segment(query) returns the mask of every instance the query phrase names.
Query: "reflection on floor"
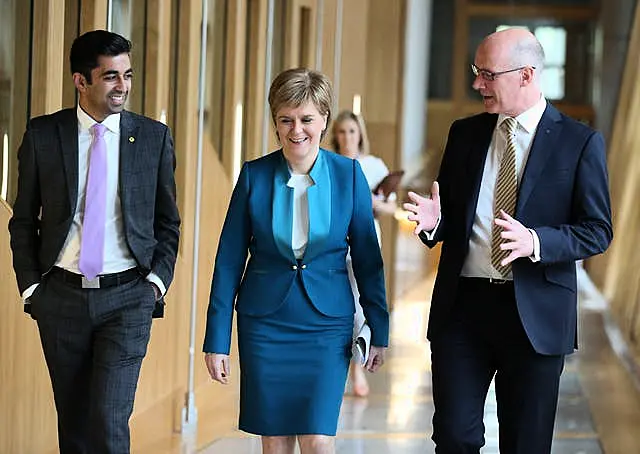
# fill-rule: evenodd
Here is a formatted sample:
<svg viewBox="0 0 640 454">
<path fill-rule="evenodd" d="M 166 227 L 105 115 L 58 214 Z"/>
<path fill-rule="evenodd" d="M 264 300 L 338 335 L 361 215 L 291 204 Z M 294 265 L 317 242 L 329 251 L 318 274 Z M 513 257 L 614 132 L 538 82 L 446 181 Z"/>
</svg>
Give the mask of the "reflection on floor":
<svg viewBox="0 0 640 454">
<path fill-rule="evenodd" d="M 392 318 L 392 334 L 388 362 L 380 373 L 370 376 L 371 395 L 365 399 L 346 396 L 343 404 L 336 444 L 338 454 L 423 454 L 435 452 L 430 438 L 432 410 L 429 346 L 425 339 L 428 306 L 433 282 L 433 273 L 414 282 L 404 283 L 406 290 L 396 303 Z M 605 336 L 597 336 L 603 327 L 594 318 L 597 312 L 590 308 L 587 312 L 589 334 L 580 353 L 569 357 L 562 380 L 553 454 L 627 454 L 640 452 L 640 443 L 634 440 L 640 418 L 640 408 L 637 390 L 629 383 L 619 386 L 607 380 L 607 375 L 619 381 L 625 379 L 613 352 L 601 343 L 607 343 Z M 201 454 L 261 454 L 259 438 L 236 432 L 202 449 Z M 485 416 L 486 432 L 486 445 L 481 453 L 488 454 L 498 453 L 498 433 L 495 398 L 491 392 L 487 402 Z M 613 387 L 626 398 L 617 399 L 622 408 L 610 408 L 602 397 L 607 395 Z M 603 368 L 599 370 L 599 379 L 594 376 L 594 365 L 599 362 Z M 417 248 L 417 244 L 409 242 L 398 247 Z M 600 420 L 598 431 L 593 420 Z M 592 419 L 592 410 L 598 415 Z"/>
</svg>

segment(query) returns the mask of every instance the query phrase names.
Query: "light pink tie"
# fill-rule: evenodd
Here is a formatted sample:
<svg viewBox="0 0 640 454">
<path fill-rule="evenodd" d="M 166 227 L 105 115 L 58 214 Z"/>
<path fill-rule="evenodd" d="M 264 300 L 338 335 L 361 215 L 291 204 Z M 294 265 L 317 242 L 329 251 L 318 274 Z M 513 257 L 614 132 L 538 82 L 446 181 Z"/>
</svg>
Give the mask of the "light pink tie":
<svg viewBox="0 0 640 454">
<path fill-rule="evenodd" d="M 106 211 L 107 179 L 107 150 L 104 135 L 106 128 L 103 124 L 97 123 L 92 128 L 94 137 L 89 151 L 90 155 L 90 161 L 85 196 L 84 217 L 82 223 L 79 269 L 87 279 L 92 280 L 103 270 Z"/>
</svg>

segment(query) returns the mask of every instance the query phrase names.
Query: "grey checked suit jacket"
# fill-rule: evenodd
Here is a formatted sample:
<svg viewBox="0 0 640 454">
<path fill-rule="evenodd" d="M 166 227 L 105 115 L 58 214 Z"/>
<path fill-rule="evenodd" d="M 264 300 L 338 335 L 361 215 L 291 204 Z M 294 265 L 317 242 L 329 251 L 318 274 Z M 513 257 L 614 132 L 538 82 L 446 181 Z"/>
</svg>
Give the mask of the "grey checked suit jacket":
<svg viewBox="0 0 640 454">
<path fill-rule="evenodd" d="M 72 108 L 32 119 L 29 123 L 19 150 L 19 185 L 12 218 L 9 223 L 14 268 L 21 293 L 31 285 L 40 281 L 42 276 L 52 268 L 63 246 L 75 214 L 78 186 L 78 123 L 76 109 Z M 176 191 L 174 175 L 175 157 L 170 131 L 164 124 L 124 110 L 121 115 L 120 168 L 119 189 L 126 242 L 142 274 L 156 273 L 168 289 L 172 280 L 178 247 L 180 219 L 176 205 Z"/>
</svg>

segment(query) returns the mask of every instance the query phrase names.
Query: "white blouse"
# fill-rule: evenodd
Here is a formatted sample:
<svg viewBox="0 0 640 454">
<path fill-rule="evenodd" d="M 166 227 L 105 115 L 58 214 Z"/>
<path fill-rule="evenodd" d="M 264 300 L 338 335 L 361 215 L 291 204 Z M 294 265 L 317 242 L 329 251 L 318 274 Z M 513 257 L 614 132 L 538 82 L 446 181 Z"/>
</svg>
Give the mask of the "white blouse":
<svg viewBox="0 0 640 454">
<path fill-rule="evenodd" d="M 378 185 L 389 173 L 389 171 L 383 160 L 375 156 L 368 154 L 370 155 L 359 156 L 358 161 L 365 176 L 371 190 L 375 189 Z"/>
<path fill-rule="evenodd" d="M 302 259 L 308 242 L 309 222 L 308 206 L 307 189 L 314 184 L 313 180 L 308 174 L 292 174 L 286 185 L 294 190 L 292 237 L 292 248 L 296 259 Z"/>
</svg>

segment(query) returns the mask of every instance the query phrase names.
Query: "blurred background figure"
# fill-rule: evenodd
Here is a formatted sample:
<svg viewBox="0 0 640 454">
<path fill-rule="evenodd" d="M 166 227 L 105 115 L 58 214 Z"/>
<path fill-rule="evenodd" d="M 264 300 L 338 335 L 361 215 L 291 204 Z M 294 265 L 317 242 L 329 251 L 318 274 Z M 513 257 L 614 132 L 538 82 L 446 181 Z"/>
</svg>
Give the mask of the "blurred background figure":
<svg viewBox="0 0 640 454">
<path fill-rule="evenodd" d="M 351 111 L 342 111 L 335 119 L 332 130 L 332 145 L 335 152 L 349 158 L 358 160 L 367 180 L 370 189 L 372 192 L 389 173 L 389 170 L 382 159 L 370 154 L 368 138 L 364 121 L 361 116 L 357 115 Z M 376 194 L 372 193 L 372 199 L 375 227 L 379 245 L 381 244 L 381 229 L 377 218 L 381 215 L 392 215 L 396 209 L 396 198 L 395 193 L 386 199 L 382 194 Z M 361 397 L 369 395 L 369 386 L 363 369 L 354 357 L 351 363 L 349 371 L 349 380 L 354 395 Z M 356 306 L 356 313 L 354 319 L 354 337 L 359 332 L 366 321 L 359 301 L 360 295 L 353 271 L 350 254 L 347 259 L 347 267 Z"/>
</svg>

